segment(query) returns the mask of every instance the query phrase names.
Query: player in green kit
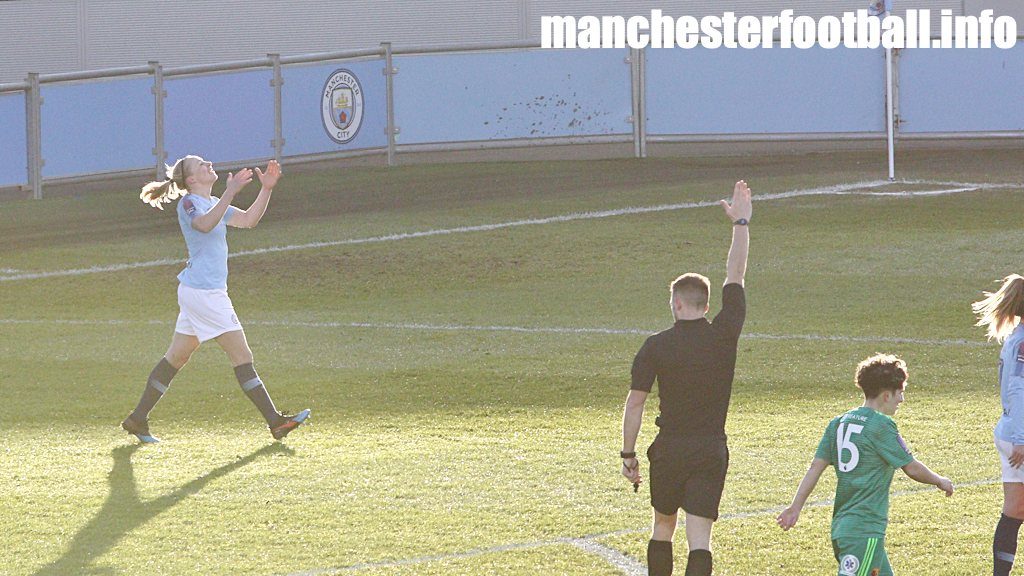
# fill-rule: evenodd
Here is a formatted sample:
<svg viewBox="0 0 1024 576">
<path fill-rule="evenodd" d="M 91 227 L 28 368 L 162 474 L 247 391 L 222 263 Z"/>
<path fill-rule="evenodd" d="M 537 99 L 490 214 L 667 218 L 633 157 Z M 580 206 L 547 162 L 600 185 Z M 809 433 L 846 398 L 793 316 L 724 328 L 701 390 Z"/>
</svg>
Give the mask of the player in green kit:
<svg viewBox="0 0 1024 576">
<path fill-rule="evenodd" d="M 914 458 L 899 434 L 893 416 L 904 399 L 907 371 L 905 362 L 893 355 L 878 354 L 863 361 L 857 367 L 855 383 L 865 394 L 864 405 L 833 419 L 826 428 L 810 468 L 801 482 L 792 504 L 781 513 L 776 522 L 786 531 L 796 524 L 802 508 L 824 470 L 831 465 L 836 468 L 837 484 L 831 529 L 831 538 L 840 576 L 889 576 L 894 575 L 883 545 L 888 518 L 889 490 L 895 470 L 900 467 L 911 479 L 935 486 L 950 496 L 955 490 L 950 480 L 935 473 Z"/>
</svg>

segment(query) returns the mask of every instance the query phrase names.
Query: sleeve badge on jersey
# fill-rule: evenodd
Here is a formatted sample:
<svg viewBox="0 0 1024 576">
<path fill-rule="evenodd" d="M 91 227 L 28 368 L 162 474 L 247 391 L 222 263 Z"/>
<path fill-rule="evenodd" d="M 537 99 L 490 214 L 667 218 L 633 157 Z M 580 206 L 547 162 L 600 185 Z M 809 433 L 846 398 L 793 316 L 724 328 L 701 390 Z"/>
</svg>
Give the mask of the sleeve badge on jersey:
<svg viewBox="0 0 1024 576">
<path fill-rule="evenodd" d="M 1016 355 L 1016 361 L 1019 363 L 1024 363 L 1024 341 L 1018 347 Z"/>
<path fill-rule="evenodd" d="M 912 453 L 905 441 L 900 435 L 897 435 L 897 440 L 902 449 L 909 455 L 913 454 Z"/>
<path fill-rule="evenodd" d="M 194 204 L 191 199 L 186 197 L 186 198 L 182 200 L 183 208 L 187 216 L 192 216 L 196 213 L 196 208 Z"/>
</svg>

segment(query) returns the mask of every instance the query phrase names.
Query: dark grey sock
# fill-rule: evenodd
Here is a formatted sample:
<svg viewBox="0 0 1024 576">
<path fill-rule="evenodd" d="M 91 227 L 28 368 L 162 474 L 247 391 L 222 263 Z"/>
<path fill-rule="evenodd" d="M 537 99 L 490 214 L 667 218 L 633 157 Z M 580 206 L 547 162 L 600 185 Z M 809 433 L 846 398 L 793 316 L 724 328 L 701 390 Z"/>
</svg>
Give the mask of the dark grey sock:
<svg viewBox="0 0 1024 576">
<path fill-rule="evenodd" d="M 1001 514 L 994 536 L 993 545 L 993 572 L 994 576 L 1008 576 L 1011 572 L 1017 547 L 1018 533 L 1023 521 Z"/>
<path fill-rule="evenodd" d="M 659 541 L 651 539 L 648 544 L 647 556 L 649 571 L 649 576 L 671 576 L 673 569 L 672 541 Z"/>
<path fill-rule="evenodd" d="M 240 386 L 250 400 L 259 410 L 269 425 L 272 426 L 276 424 L 278 419 L 278 412 L 264 385 L 258 376 L 251 362 L 234 368 L 235 374 Z"/>
<path fill-rule="evenodd" d="M 689 552 L 685 576 L 711 576 L 712 572 L 712 553 L 708 550 L 695 549 Z"/>
<path fill-rule="evenodd" d="M 148 379 L 147 384 L 139 401 L 131 416 L 136 421 L 143 422 L 147 420 L 149 413 L 166 392 L 177 370 L 163 357 L 152 371 Z"/>
</svg>

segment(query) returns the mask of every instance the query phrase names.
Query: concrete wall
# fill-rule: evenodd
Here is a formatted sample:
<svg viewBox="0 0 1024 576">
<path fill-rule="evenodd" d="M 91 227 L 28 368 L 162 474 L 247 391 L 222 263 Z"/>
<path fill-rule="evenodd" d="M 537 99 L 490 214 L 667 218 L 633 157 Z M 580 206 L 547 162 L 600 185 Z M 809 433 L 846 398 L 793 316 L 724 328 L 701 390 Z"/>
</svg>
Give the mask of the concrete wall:
<svg viewBox="0 0 1024 576">
<path fill-rule="evenodd" d="M 540 37 L 540 18 L 545 15 L 649 14 L 656 7 L 673 16 L 719 14 L 730 9 L 738 14 L 771 15 L 787 8 L 815 17 L 868 7 L 866 0 L 557 0 L 214 0 L 0 0 L 0 83 L 22 81 L 28 72 L 49 73 L 137 65 L 156 59 L 168 67 L 261 57 L 270 52 L 294 54 L 376 47 L 383 41 L 401 44 L 443 44 L 494 41 L 513 41 Z M 1024 24 L 1024 3 L 1017 0 L 896 0 L 897 13 L 910 8 L 930 8 L 935 19 L 944 7 L 961 15 L 966 5 L 992 4 L 1004 13 L 1015 13 Z"/>
</svg>

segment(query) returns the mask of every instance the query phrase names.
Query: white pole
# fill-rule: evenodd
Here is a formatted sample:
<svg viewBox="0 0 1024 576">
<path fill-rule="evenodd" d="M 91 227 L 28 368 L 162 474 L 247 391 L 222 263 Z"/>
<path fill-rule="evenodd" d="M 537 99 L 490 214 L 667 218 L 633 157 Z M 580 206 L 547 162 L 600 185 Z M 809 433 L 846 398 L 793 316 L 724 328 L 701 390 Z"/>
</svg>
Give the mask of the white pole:
<svg viewBox="0 0 1024 576">
<path fill-rule="evenodd" d="M 890 181 L 895 181 L 894 135 L 894 113 L 893 90 L 893 55 L 891 47 L 886 47 L 886 109 L 887 131 L 888 155 L 888 176 Z"/>
</svg>

